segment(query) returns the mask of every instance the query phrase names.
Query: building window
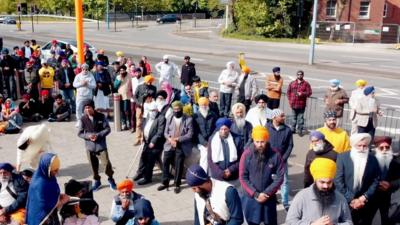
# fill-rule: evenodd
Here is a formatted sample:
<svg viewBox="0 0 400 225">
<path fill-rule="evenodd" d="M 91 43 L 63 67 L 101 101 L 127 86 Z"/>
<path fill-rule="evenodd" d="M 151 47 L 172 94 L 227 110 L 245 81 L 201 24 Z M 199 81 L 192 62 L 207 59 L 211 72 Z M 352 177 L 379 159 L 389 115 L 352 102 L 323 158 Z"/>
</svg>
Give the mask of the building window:
<svg viewBox="0 0 400 225">
<path fill-rule="evenodd" d="M 361 1 L 360 3 L 359 18 L 363 19 L 367 19 L 369 18 L 370 6 L 370 1 Z"/>
<path fill-rule="evenodd" d="M 328 0 L 327 3 L 326 9 L 326 13 L 327 17 L 336 17 L 336 0 Z"/>
<path fill-rule="evenodd" d="M 383 16 L 383 18 L 386 18 L 387 17 L 388 5 L 386 2 L 384 5 Z"/>
</svg>

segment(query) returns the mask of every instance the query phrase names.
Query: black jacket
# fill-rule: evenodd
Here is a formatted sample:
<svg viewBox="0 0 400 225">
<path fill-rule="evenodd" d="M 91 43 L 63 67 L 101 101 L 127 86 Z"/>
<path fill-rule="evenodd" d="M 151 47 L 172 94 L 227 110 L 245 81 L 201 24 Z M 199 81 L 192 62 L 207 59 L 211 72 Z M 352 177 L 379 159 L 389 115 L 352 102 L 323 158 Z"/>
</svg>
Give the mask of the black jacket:
<svg viewBox="0 0 400 225">
<path fill-rule="evenodd" d="M 0 68 L 1 66 L 3 76 L 7 76 L 14 75 L 15 64 L 16 64 L 15 60 L 9 55 L 6 55 L 0 62 Z M 7 66 L 7 70 L 6 68 Z"/>
<path fill-rule="evenodd" d="M 196 73 L 195 64 L 190 62 L 188 64 L 184 64 L 182 65 L 181 76 L 181 83 L 184 85 L 188 85 L 186 84 L 192 85 L 193 82 L 192 79 L 195 75 L 196 77 Z"/>
<path fill-rule="evenodd" d="M 11 179 L 15 193 L 13 193 L 13 195 L 15 194 L 15 201 L 9 206 L 5 208 L 5 212 L 6 214 L 10 214 L 16 212 L 18 209 L 25 208 L 26 203 L 29 184 L 24 180 L 22 176 L 18 174 L 12 173 Z M 0 184 L 0 190 L 1 188 L 1 182 Z"/>
<path fill-rule="evenodd" d="M 209 111 L 205 119 L 199 112 L 193 115 L 195 136 L 195 143 L 198 143 L 204 146 L 207 146 L 209 138 L 210 138 L 213 133 L 215 129 L 215 123 L 218 118 L 212 111 Z"/>
<path fill-rule="evenodd" d="M 154 86 L 152 85 L 142 84 L 138 86 L 135 92 L 135 98 L 137 99 L 137 103 L 140 105 L 142 105 L 144 103 L 145 97 L 147 97 L 149 95 L 153 96 L 154 99 L 157 91 L 157 88 Z"/>
<path fill-rule="evenodd" d="M 93 117 L 93 122 L 91 121 L 87 115 L 82 116 L 81 121 L 81 126 L 79 130 L 78 136 L 85 140 L 85 145 L 86 149 L 90 152 L 100 152 L 107 149 L 106 138 L 106 137 L 111 131 L 108 121 L 102 113 L 95 112 L 94 116 Z M 91 141 L 89 136 L 93 134 L 97 134 L 97 138 L 95 142 Z"/>
<path fill-rule="evenodd" d="M 155 145 L 153 149 L 157 149 L 162 150 L 165 142 L 164 132 L 166 123 L 166 120 L 165 115 L 161 114 L 163 113 L 158 113 L 152 125 L 150 130 L 148 139 L 144 138 L 144 142 L 147 144 L 153 143 Z M 147 118 L 143 124 L 143 131 L 148 121 L 148 119 Z"/>
<path fill-rule="evenodd" d="M 67 75 L 65 74 L 64 69 L 65 68 L 60 67 L 57 73 L 57 79 L 59 82 L 59 86 L 61 90 L 73 89 L 74 88 L 72 84 L 73 84 L 75 76 L 73 69 L 71 67 L 67 67 Z M 68 76 L 69 81 L 70 85 L 67 89 L 65 86 L 66 82 L 66 76 Z"/>
<path fill-rule="evenodd" d="M 310 166 L 312 162 L 315 158 L 327 158 L 332 160 L 336 162 L 337 157 L 337 153 L 332 149 L 334 148 L 331 143 L 325 140 L 324 143 L 324 148 L 321 152 L 316 152 L 311 149 L 307 152 L 306 159 L 304 169 L 304 188 L 309 187 L 310 185 L 314 183 L 313 177 L 312 176 L 310 172 Z"/>
<path fill-rule="evenodd" d="M 213 113 L 219 117 L 220 115 L 219 107 L 217 103 L 215 102 L 211 102 L 210 100 L 209 105 L 209 107 L 210 111 L 215 112 Z"/>
</svg>

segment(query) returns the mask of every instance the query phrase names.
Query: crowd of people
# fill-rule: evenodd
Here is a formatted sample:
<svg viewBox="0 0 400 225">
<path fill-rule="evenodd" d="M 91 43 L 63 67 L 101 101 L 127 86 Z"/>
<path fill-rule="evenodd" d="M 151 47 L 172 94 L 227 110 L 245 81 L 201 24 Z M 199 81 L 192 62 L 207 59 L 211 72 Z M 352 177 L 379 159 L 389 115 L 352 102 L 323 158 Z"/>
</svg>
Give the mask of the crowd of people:
<svg viewBox="0 0 400 225">
<path fill-rule="evenodd" d="M 62 195 L 56 177 L 61 164 L 57 155 L 47 152 L 48 130 L 43 124 L 33 129 L 25 128 L 18 142 L 18 156 L 16 169 L 9 163 L 0 163 L 0 224 L 98 224 L 98 206 L 91 193 L 102 187 L 98 164 L 103 163 L 110 188 L 119 192 L 112 201 L 111 220 L 117 224 L 158 225 L 151 203 L 142 195 L 133 190 L 133 186 L 153 183 L 153 169 L 157 163 L 163 173 L 157 191 L 167 190 L 172 185 L 176 194 L 180 194 L 183 177 L 195 193 L 194 224 L 236 225 L 243 224 L 277 224 L 277 193 L 280 189 L 281 202 L 287 213 L 286 224 L 308 224 L 319 225 L 342 224 L 371 224 L 376 212 L 380 211 L 382 225 L 399 223 L 400 211 L 390 206 L 399 204 L 400 199 L 390 199 L 400 189 L 400 176 L 397 172 L 400 159 L 392 150 L 390 137 L 374 136 L 378 118 L 382 113 L 373 86 L 368 86 L 365 80 L 356 81 L 356 88 L 349 97 L 337 79 L 330 80 L 325 96 L 325 111 L 323 115 L 325 121 L 324 126 L 309 133 L 310 141 L 304 168 L 304 188 L 290 202 L 289 197 L 290 188 L 288 160 L 294 147 L 293 134 L 303 137 L 307 131 L 304 126 L 304 113 L 313 89 L 304 77 L 304 71 L 296 71 L 297 78 L 288 85 L 286 93 L 290 106 L 292 121 L 286 121 L 285 114 L 280 108 L 283 89 L 283 79 L 277 66 L 265 80 L 266 94 L 260 94 L 258 84 L 249 67 L 243 64 L 237 69 L 234 61 L 228 62 L 218 78 L 219 90 L 211 90 L 208 85 L 196 72 L 195 64 L 186 55 L 181 69 L 165 55 L 153 68 L 145 56 L 137 63 L 120 51 L 116 52 L 117 60 L 111 63 L 103 50 L 99 50 L 95 59 L 89 49 L 85 48 L 85 63 L 76 63 L 76 55 L 69 47 L 62 51 L 56 41 L 52 42 L 52 56 L 46 60 L 40 56 L 40 49 L 33 40 L 25 42 L 22 48 L 15 47 L 11 56 L 7 49 L 2 49 L 1 72 L 1 102 L 0 133 L 18 133 L 24 121 L 41 121 L 58 122 L 72 120 L 75 113 L 78 136 L 84 140 L 88 160 L 91 166 L 94 182 L 85 186 L 82 182 L 70 180 Z M 134 145 L 141 147 L 139 165 L 133 180 L 126 179 L 117 183 L 113 177 L 114 171 L 108 155 L 106 138 L 111 131 L 108 121 L 110 114 L 109 95 L 119 93 L 122 129 L 135 133 Z M 352 129 L 350 134 L 339 126 L 343 123 L 344 104 L 350 104 Z M 182 81 L 180 87 L 172 87 L 174 76 Z M 29 163 L 34 170 L 21 170 L 23 163 Z M 17 107 L 14 102 L 19 95 L 24 96 Z M 154 74 L 158 75 L 159 88 L 156 87 Z"/>
</svg>

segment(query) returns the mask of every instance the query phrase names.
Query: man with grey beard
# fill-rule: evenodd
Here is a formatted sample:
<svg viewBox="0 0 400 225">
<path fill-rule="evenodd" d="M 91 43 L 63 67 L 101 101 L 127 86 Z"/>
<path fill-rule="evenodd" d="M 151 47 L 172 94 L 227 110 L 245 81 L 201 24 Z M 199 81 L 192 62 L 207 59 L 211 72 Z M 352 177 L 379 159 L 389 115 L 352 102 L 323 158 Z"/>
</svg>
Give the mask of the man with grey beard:
<svg viewBox="0 0 400 225">
<path fill-rule="evenodd" d="M 199 164 L 206 172 L 208 171 L 207 152 L 207 148 L 209 141 L 210 136 L 212 135 L 215 129 L 215 123 L 218 118 L 218 116 L 211 111 L 209 107 L 209 101 L 207 97 L 202 97 L 198 99 L 199 109 L 193 116 L 195 135 L 197 146 L 200 152 L 200 160 Z"/>
<path fill-rule="evenodd" d="M 13 172 L 14 169 L 12 165 L 8 163 L 0 163 L 0 224 L 8 224 L 9 220 L 12 215 L 16 218 L 24 218 L 25 213 L 24 209 L 26 204 L 27 195 L 29 184 L 24 180 L 22 176 Z M 20 224 L 24 224 L 25 221 L 14 221 Z"/>
<path fill-rule="evenodd" d="M 375 151 L 374 150 L 375 156 L 378 161 L 381 173 L 381 177 L 376 194 L 376 200 L 374 204 L 380 212 L 381 218 L 381 224 L 390 225 L 394 224 L 389 220 L 388 216 L 390 204 L 391 193 L 399 189 L 400 185 L 400 175 L 398 171 L 400 171 L 400 158 L 394 155 L 391 147 L 392 141 L 391 137 L 385 136 L 374 137 Z"/>
<path fill-rule="evenodd" d="M 250 122 L 249 122 L 245 120 L 246 114 L 246 108 L 244 104 L 240 103 L 237 103 L 232 106 L 233 120 L 233 122 L 230 130 L 235 142 L 237 149 L 243 149 L 248 145 L 251 143 L 251 132 L 253 127 Z"/>
<path fill-rule="evenodd" d="M 251 123 L 253 127 L 254 127 L 258 125 L 265 126 L 267 122 L 267 120 L 271 120 L 271 111 L 267 106 L 268 97 L 264 94 L 260 94 L 255 97 L 255 100 L 256 106 L 255 106 L 249 110 L 246 116 L 246 120 Z"/>
</svg>

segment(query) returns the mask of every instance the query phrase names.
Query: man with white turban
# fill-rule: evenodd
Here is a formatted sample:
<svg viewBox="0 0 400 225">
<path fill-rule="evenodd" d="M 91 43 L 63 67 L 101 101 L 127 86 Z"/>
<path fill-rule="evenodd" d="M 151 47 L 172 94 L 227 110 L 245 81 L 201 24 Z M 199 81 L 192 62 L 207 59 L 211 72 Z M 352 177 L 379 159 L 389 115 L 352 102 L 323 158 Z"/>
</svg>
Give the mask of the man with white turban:
<svg viewBox="0 0 400 225">
<path fill-rule="evenodd" d="M 338 155 L 337 162 L 337 171 L 335 181 L 335 185 L 338 191 L 344 195 L 352 210 L 351 214 L 355 225 L 360 224 L 372 224 L 372 221 L 375 214 L 375 205 L 370 203 L 374 200 L 376 190 L 378 187 L 380 176 L 380 170 L 378 162 L 374 156 L 369 153 L 369 145 L 372 137 L 367 133 L 359 133 L 351 136 L 350 138 L 351 150 L 347 152 Z"/>
<path fill-rule="evenodd" d="M 239 75 L 235 68 L 234 69 L 235 64 L 232 60 L 226 64 L 226 69 L 222 71 L 218 79 L 218 83 L 220 84 L 220 105 L 221 115 L 227 117 L 229 116 L 230 109 L 231 105 L 232 97 L 234 90 L 237 84 L 237 80 Z"/>
</svg>

